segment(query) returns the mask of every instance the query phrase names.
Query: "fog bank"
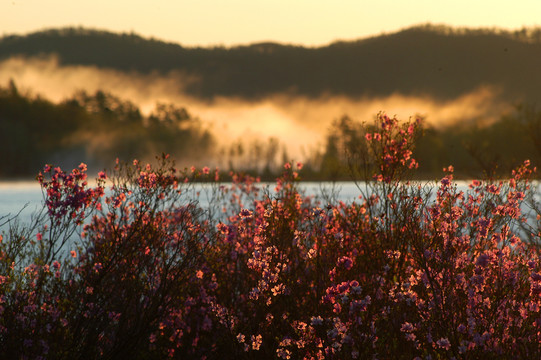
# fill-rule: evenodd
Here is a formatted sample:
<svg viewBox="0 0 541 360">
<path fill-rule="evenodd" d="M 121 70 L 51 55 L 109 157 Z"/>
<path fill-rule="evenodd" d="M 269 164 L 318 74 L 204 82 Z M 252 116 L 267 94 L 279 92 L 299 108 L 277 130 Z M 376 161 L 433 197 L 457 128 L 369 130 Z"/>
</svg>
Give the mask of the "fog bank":
<svg viewBox="0 0 541 360">
<path fill-rule="evenodd" d="M 417 114 L 425 117 L 428 123 L 439 126 L 477 119 L 489 122 L 496 120 L 503 114 L 511 110 L 511 105 L 500 100 L 498 90 L 493 87 L 482 87 L 457 98 L 446 101 L 438 101 L 428 96 L 406 96 L 399 94 L 376 98 L 370 97 L 351 98 L 345 96 L 327 95 L 316 98 L 286 94 L 274 94 L 256 102 L 233 97 L 217 97 L 210 101 L 202 100 L 186 94 L 183 90 L 186 85 L 197 81 L 196 77 L 176 72 L 165 74 L 151 74 L 127 73 L 90 66 L 62 66 L 56 57 L 33 58 L 29 59 L 17 57 L 0 62 L 0 83 L 4 86 L 12 78 L 21 91 L 41 96 L 54 102 L 58 102 L 70 97 L 77 91 L 84 90 L 89 93 L 102 90 L 134 103 L 146 114 L 150 113 L 157 102 L 174 104 L 184 107 L 194 116 L 199 118 L 215 135 L 221 145 L 226 145 L 239 139 L 249 142 L 253 139 L 260 139 L 264 141 L 270 137 L 276 137 L 287 146 L 289 154 L 293 157 L 300 158 L 303 149 L 317 148 L 324 143 L 324 136 L 332 121 L 346 114 L 355 120 L 368 122 L 380 111 L 406 119 Z"/>
</svg>

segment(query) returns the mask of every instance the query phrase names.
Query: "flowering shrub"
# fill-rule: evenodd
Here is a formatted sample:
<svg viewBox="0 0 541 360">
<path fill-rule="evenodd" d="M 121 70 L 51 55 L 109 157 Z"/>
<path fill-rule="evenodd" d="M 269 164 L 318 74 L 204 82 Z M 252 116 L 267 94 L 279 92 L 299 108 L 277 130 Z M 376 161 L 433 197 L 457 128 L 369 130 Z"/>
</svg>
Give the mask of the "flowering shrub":
<svg viewBox="0 0 541 360">
<path fill-rule="evenodd" d="M 118 163 L 109 176 L 100 173 L 95 187 L 88 187 L 84 164 L 70 173 L 47 166 L 38 177 L 45 196 L 44 209 L 28 227 L 12 226 L 0 239 L 0 358 L 156 358 L 246 359 L 273 358 L 290 359 L 443 358 L 538 358 L 541 354 L 541 263 L 539 255 L 539 211 L 529 179 L 534 172 L 528 161 L 518 167 L 507 181 L 474 180 L 467 191 L 460 191 L 453 181 L 453 166 L 447 168 L 436 188 L 406 181 L 405 175 L 416 168 L 413 139 L 422 124 L 418 121 L 402 123 L 381 113 L 375 126 L 366 129 L 365 155 L 357 157 L 369 180 L 358 184 L 361 194 L 358 202 L 328 204 L 302 193 L 297 184 L 302 165 L 287 163 L 272 192 L 250 176 L 233 173 L 230 185 L 219 182 L 218 173 L 208 168 L 179 171 L 165 155 L 157 166 Z M 212 183 L 206 189 L 210 205 L 203 206 L 193 183 L 202 179 Z"/>
</svg>

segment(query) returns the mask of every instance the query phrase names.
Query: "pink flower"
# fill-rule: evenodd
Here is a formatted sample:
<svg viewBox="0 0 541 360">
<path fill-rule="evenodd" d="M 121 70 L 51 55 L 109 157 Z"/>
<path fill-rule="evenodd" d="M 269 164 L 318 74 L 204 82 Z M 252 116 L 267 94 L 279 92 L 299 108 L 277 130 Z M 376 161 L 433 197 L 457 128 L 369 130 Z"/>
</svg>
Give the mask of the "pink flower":
<svg viewBox="0 0 541 360">
<path fill-rule="evenodd" d="M 251 338 L 252 344 L 252 349 L 257 351 L 258 350 L 259 350 L 262 343 L 262 337 L 261 335 L 253 336 L 252 334 Z"/>
<path fill-rule="evenodd" d="M 451 345 L 448 339 L 446 338 L 441 338 L 436 342 L 439 347 L 448 350 L 450 349 Z"/>
<path fill-rule="evenodd" d="M 240 213 L 240 216 L 243 218 L 251 218 L 253 214 L 253 212 L 247 209 L 242 209 Z"/>
<path fill-rule="evenodd" d="M 402 332 L 410 332 L 414 330 L 414 326 L 410 323 L 408 322 L 404 322 L 406 323 L 402 324 L 401 329 Z"/>
<path fill-rule="evenodd" d="M 73 258 L 76 258 L 77 256 L 77 255 L 76 251 L 72 250 L 70 253 Z"/>
<path fill-rule="evenodd" d="M 205 166 L 202 170 L 204 174 L 208 175 L 210 172 L 210 171 L 209 167 Z"/>
<path fill-rule="evenodd" d="M 280 348 L 279 347 L 276 351 L 278 357 L 284 359 L 290 359 L 291 357 L 291 351 L 286 349 Z"/>
<path fill-rule="evenodd" d="M 275 286 L 271 289 L 273 296 L 276 296 L 284 292 L 285 288 L 284 284 L 280 284 Z"/>
<path fill-rule="evenodd" d="M 490 259 L 489 255 L 485 254 L 480 254 L 476 261 L 476 265 L 483 267 L 486 267 L 488 264 Z"/>
<path fill-rule="evenodd" d="M 311 325 L 314 326 L 321 325 L 323 324 L 323 320 L 321 316 L 316 316 L 318 317 L 312 317 L 311 320 Z"/>
<path fill-rule="evenodd" d="M 340 258 L 337 263 L 337 266 L 341 266 L 347 270 L 349 270 L 353 267 L 353 263 L 352 259 L 346 256 L 344 256 Z"/>
</svg>

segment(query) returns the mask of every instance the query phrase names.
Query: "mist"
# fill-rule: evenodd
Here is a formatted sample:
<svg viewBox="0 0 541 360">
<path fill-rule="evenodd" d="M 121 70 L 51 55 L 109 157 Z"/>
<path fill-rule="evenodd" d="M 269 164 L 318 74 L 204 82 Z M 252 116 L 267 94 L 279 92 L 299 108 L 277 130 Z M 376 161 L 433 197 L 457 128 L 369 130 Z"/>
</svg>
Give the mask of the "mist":
<svg viewBox="0 0 541 360">
<path fill-rule="evenodd" d="M 157 103 L 170 103 L 184 107 L 214 134 L 220 146 L 226 146 L 238 140 L 248 143 L 256 139 L 264 141 L 271 137 L 279 139 L 287 148 L 287 152 L 292 158 L 301 159 L 308 149 L 317 149 L 323 147 L 326 132 L 334 120 L 346 115 L 357 121 L 371 121 L 378 112 L 384 111 L 389 115 L 404 119 L 418 115 L 424 117 L 428 123 L 436 127 L 452 125 L 462 121 L 481 120 L 486 123 L 493 122 L 512 109 L 511 103 L 502 102 L 498 88 L 484 86 L 449 101 L 438 101 L 428 96 L 407 96 L 396 94 L 384 97 L 364 97 L 354 98 L 329 94 L 315 98 L 285 94 L 274 94 L 257 101 L 251 101 L 234 97 L 216 97 L 210 101 L 196 98 L 185 93 L 186 85 L 199 81 L 196 77 L 175 71 L 167 74 L 152 74 L 128 73 L 91 66 L 64 66 L 53 56 L 36 58 L 15 57 L 0 62 L 0 84 L 6 84 L 13 79 L 21 92 L 58 102 L 70 97 L 77 91 L 84 90 L 90 94 L 100 89 L 136 104 L 144 114 L 149 114 Z"/>
</svg>

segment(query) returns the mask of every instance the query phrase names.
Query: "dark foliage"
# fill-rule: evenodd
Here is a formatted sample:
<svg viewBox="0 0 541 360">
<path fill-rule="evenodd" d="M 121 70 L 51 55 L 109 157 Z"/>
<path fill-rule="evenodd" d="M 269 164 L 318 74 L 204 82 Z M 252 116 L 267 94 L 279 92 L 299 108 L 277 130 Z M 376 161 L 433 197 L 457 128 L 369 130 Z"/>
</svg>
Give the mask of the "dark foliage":
<svg viewBox="0 0 541 360">
<path fill-rule="evenodd" d="M 0 40 L 0 60 L 19 55 L 31 57 L 46 54 L 58 54 L 62 64 L 94 65 L 99 67 L 146 73 L 156 71 L 167 73 L 174 70 L 197 77 L 200 81 L 191 83 L 185 90 L 192 95 L 208 98 L 220 95 L 237 96 L 254 99 L 270 94 L 287 92 L 315 97 L 324 94 L 333 94 L 381 96 L 396 93 L 415 95 L 429 95 L 442 99 L 454 98 L 486 84 L 503 88 L 503 96 L 509 99 L 521 98 L 530 102 L 539 100 L 538 85 L 541 81 L 541 68 L 538 61 L 541 57 L 541 32 L 538 28 L 513 32 L 457 29 L 427 25 L 410 28 L 396 33 L 350 42 L 340 42 L 317 48 L 308 48 L 270 43 L 264 43 L 228 48 L 189 48 L 152 39 L 145 39 L 134 34 L 118 34 L 102 31 L 74 28 L 43 31 L 23 36 L 6 36 Z"/>
<path fill-rule="evenodd" d="M 26 177 L 34 173 L 46 162 L 53 162 L 63 166 L 73 166 L 84 159 L 94 171 L 103 168 L 105 163 L 111 163 L 117 157 L 126 161 L 136 158 L 151 160 L 148 155 L 166 151 L 179 159 L 188 159 L 192 161 L 204 158 L 211 148 L 214 140 L 208 131 L 203 129 L 198 120 L 194 118 L 183 108 L 173 105 L 157 104 L 156 109 L 148 116 L 143 116 L 135 105 L 98 90 L 94 95 L 81 92 L 57 105 L 41 98 L 34 98 L 19 92 L 15 84 L 11 82 L 7 88 L 0 88 L 0 149 L 3 159 L 0 169 L 0 177 Z"/>
</svg>

